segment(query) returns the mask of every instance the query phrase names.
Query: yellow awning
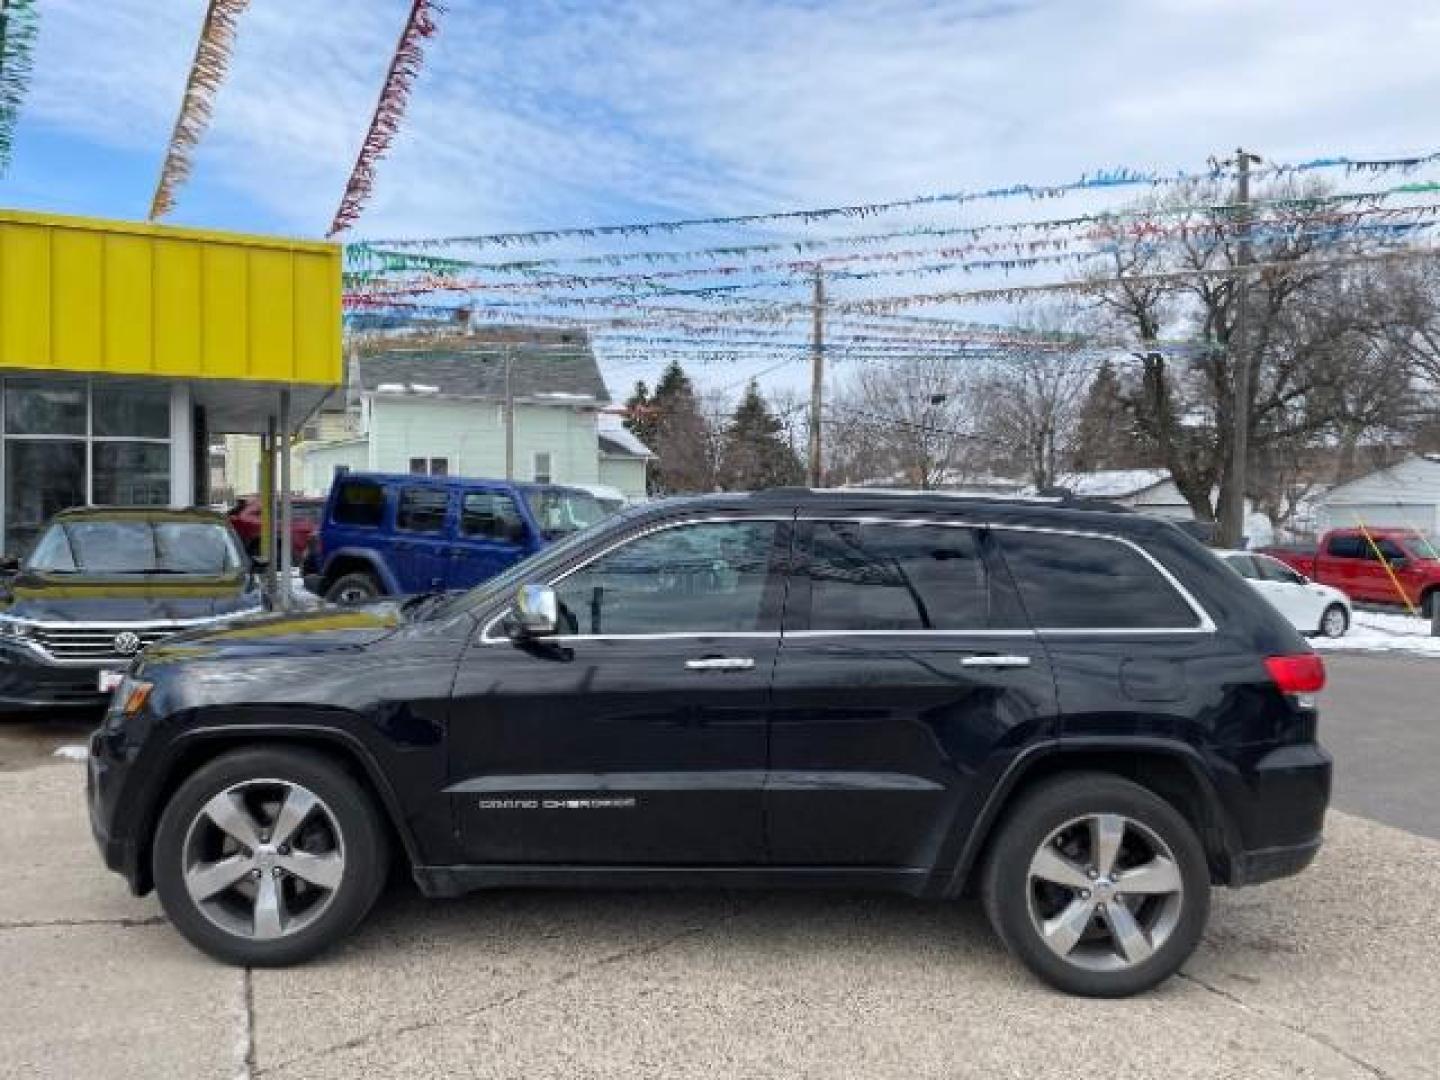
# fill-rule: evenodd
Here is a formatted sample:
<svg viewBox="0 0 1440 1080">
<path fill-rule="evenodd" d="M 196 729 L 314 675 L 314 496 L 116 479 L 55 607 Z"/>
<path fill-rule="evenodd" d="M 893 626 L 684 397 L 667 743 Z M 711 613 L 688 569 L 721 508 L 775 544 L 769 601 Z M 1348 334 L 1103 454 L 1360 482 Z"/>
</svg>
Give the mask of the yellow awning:
<svg viewBox="0 0 1440 1080">
<path fill-rule="evenodd" d="M 341 250 L 338 244 L 6 210 L 0 208 L 0 368 L 79 373 L 334 386 L 342 382 L 341 315 Z"/>
</svg>

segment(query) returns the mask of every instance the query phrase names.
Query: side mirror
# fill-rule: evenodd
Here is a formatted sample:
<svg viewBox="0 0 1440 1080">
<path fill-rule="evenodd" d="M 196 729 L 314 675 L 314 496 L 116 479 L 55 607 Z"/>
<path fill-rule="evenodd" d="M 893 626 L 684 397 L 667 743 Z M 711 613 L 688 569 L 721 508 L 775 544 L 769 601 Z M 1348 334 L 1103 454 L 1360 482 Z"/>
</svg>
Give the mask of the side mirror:
<svg viewBox="0 0 1440 1080">
<path fill-rule="evenodd" d="M 1391 568 L 1396 570 L 1403 569 L 1408 565 L 1408 559 L 1404 557 L 1392 557 L 1389 561 Z"/>
<path fill-rule="evenodd" d="M 20 568 L 20 560 L 17 556 L 9 555 L 0 555 L 0 574 L 9 575 L 13 575 L 18 573 Z"/>
<path fill-rule="evenodd" d="M 514 607 L 514 623 L 517 635 L 528 638 L 552 636 L 556 633 L 558 622 L 558 601 L 554 590 L 548 586 L 539 584 L 526 584 L 518 590 Z"/>
<path fill-rule="evenodd" d="M 256 575 L 262 575 L 269 569 L 270 561 L 263 556 L 258 555 L 251 557 L 250 564 L 252 573 Z"/>
<path fill-rule="evenodd" d="M 523 544 L 527 539 L 527 527 L 523 520 L 518 518 L 507 519 L 503 522 L 504 538 L 510 543 Z"/>
</svg>

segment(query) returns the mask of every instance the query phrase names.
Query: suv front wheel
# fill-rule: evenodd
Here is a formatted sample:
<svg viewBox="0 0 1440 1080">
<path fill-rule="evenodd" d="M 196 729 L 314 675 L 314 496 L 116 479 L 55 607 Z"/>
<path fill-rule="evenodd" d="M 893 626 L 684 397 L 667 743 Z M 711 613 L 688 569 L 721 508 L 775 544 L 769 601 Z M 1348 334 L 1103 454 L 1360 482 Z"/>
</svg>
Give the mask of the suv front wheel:
<svg viewBox="0 0 1440 1080">
<path fill-rule="evenodd" d="M 1171 804 L 1140 785 L 1103 773 L 1075 773 L 1046 781 L 1020 798 L 1003 821 L 984 869 L 982 892 L 988 917 L 1005 946 L 1034 972 L 1061 990 L 1085 996 L 1120 997 L 1145 991 L 1176 972 L 1198 944 L 1208 916 L 1210 882 L 1205 852 L 1191 825 Z"/>
<path fill-rule="evenodd" d="M 387 844 L 382 824 L 368 795 L 354 779 L 326 757 L 301 748 L 259 747 L 225 754 L 199 769 L 180 786 L 164 809 L 156 831 L 153 854 L 154 879 L 161 904 L 176 928 L 199 948 L 222 961 L 245 966 L 282 966 L 308 959 L 351 931 L 370 909 L 387 877 Z"/>
</svg>

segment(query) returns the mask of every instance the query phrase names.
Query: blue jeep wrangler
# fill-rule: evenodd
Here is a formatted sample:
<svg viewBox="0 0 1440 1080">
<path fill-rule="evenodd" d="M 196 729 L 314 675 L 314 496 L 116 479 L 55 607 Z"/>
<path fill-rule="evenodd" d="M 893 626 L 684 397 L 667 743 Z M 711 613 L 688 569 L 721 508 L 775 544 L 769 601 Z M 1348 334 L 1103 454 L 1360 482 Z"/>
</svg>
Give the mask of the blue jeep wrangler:
<svg viewBox="0 0 1440 1080">
<path fill-rule="evenodd" d="M 306 552 L 304 563 L 306 589 L 334 603 L 358 604 L 380 596 L 468 588 L 493 576 L 551 542 L 601 520 L 607 513 L 591 493 L 573 488 L 497 480 L 349 472 L 336 478 L 326 503 L 323 519 Z"/>
</svg>

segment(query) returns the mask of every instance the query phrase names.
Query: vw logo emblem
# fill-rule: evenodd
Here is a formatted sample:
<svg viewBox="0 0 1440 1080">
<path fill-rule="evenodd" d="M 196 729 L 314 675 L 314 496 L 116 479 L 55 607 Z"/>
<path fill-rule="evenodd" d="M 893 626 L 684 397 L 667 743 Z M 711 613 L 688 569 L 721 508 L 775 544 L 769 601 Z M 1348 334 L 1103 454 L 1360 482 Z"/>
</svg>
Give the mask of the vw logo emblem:
<svg viewBox="0 0 1440 1080">
<path fill-rule="evenodd" d="M 142 643 L 138 635 L 132 632 L 125 631 L 116 635 L 113 641 L 113 647 L 118 654 L 124 656 L 132 656 L 140 650 Z"/>
</svg>

